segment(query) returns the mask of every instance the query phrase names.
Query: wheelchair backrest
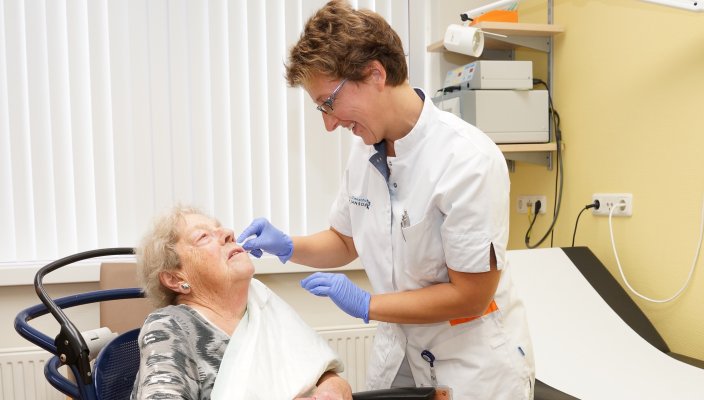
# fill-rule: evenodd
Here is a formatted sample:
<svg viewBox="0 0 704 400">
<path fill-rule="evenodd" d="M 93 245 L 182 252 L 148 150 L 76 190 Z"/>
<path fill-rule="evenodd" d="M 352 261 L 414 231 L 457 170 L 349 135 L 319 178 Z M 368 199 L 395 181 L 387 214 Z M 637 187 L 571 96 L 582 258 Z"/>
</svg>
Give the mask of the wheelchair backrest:
<svg viewBox="0 0 704 400">
<path fill-rule="evenodd" d="M 129 399 L 140 363 L 140 355 L 138 341 L 138 337 L 140 329 L 134 329 L 120 335 L 105 346 L 96 359 L 94 367 L 94 373 L 96 396 L 98 400 L 120 400 Z"/>
</svg>

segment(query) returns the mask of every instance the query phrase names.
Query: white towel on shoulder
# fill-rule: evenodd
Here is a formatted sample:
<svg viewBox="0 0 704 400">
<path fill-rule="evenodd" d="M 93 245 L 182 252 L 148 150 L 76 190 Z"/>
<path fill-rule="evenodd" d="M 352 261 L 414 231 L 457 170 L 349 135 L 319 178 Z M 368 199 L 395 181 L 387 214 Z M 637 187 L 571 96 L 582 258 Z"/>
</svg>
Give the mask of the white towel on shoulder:
<svg viewBox="0 0 704 400">
<path fill-rule="evenodd" d="M 302 320 L 291 307 L 258 280 L 252 279 L 249 289 L 248 304 L 248 320 L 244 331 L 237 330 L 231 339 L 225 352 L 211 395 L 211 399 L 288 400 L 308 394 L 314 387 L 320 376 L 325 372 L 331 370 L 338 372 L 343 371 L 343 365 L 338 356 L 320 336 Z"/>
</svg>

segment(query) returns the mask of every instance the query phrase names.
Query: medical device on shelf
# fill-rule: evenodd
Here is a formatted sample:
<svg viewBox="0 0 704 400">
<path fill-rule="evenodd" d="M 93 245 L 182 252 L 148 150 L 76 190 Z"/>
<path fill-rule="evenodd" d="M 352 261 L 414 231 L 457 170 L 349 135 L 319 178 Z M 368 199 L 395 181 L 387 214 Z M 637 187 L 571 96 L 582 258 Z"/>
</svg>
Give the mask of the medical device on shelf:
<svg viewBox="0 0 704 400">
<path fill-rule="evenodd" d="M 457 89 L 522 89 L 527 90 L 533 88 L 532 61 L 479 60 L 451 70 L 447 74 L 444 83 L 445 88 L 459 87 Z"/>
<path fill-rule="evenodd" d="M 544 143 L 550 141 L 549 124 L 549 98 L 546 90 L 533 90 L 532 61 L 479 60 L 451 70 L 447 73 L 442 94 L 433 98 L 434 103 L 441 109 L 452 113 L 482 130 L 496 143 Z"/>
<path fill-rule="evenodd" d="M 485 132 L 495 143 L 544 143 L 550 141 L 548 106 L 548 94 L 546 90 L 459 90 L 433 98 L 434 103 L 442 110 L 451 112 Z"/>
</svg>

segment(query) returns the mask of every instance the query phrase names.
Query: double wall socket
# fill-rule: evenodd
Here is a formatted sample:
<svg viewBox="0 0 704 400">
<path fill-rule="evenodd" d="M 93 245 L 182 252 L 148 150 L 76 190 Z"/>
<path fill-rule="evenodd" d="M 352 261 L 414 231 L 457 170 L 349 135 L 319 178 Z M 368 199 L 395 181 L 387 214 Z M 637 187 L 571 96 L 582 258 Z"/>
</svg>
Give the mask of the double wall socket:
<svg viewBox="0 0 704 400">
<path fill-rule="evenodd" d="M 541 202 L 540 214 L 545 214 L 547 209 L 547 203 L 545 195 L 525 195 L 523 196 L 518 196 L 517 205 L 517 210 L 519 214 L 524 214 L 528 212 L 529 207 L 534 211 L 534 205 L 537 200 Z"/>
<path fill-rule="evenodd" d="M 592 195 L 592 201 L 599 200 L 600 204 L 600 209 L 592 208 L 592 215 L 601 215 L 608 216 L 612 208 L 616 208 L 613 212 L 612 216 L 632 216 L 632 207 L 633 198 L 631 193 L 597 193 Z"/>
</svg>

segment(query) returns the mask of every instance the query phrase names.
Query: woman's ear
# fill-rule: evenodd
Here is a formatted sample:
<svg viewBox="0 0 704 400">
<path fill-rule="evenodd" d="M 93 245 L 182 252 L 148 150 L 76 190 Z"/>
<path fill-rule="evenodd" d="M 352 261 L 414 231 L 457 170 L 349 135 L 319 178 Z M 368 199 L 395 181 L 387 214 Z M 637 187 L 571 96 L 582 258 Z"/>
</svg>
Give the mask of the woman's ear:
<svg viewBox="0 0 704 400">
<path fill-rule="evenodd" d="M 368 64 L 369 72 L 369 81 L 374 85 L 378 85 L 379 88 L 382 89 L 386 86 L 386 77 L 387 79 L 386 71 L 383 65 L 377 60 L 373 60 Z"/>
<path fill-rule="evenodd" d="M 159 272 L 159 279 L 162 285 L 167 288 L 177 293 L 186 293 L 186 291 L 181 285 L 183 282 L 183 278 L 171 272 L 165 271 Z"/>
</svg>

